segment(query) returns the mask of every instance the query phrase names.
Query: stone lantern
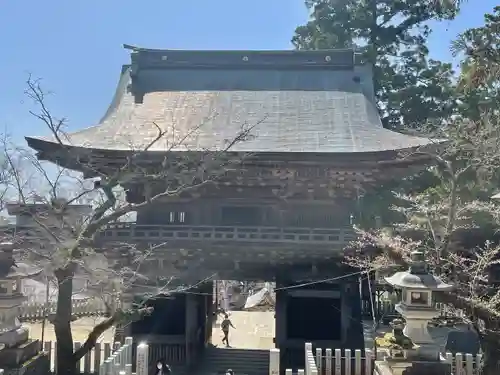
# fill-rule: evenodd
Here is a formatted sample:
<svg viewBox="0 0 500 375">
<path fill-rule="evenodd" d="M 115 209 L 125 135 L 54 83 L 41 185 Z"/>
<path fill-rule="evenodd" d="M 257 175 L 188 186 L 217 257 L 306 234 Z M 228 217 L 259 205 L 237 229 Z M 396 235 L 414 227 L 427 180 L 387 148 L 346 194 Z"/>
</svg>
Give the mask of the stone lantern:
<svg viewBox="0 0 500 375">
<path fill-rule="evenodd" d="M 439 351 L 428 331 L 428 323 L 440 313 L 434 308 L 433 297 L 433 293 L 452 290 L 453 286 L 445 283 L 437 277 L 429 273 L 423 252 L 416 251 L 411 253 L 411 261 L 409 271 L 398 272 L 391 276 L 384 279 L 395 288 L 402 290 L 402 301 L 396 305 L 396 310 L 402 315 L 406 322 L 403 332 L 418 347 L 417 352 L 419 357 L 431 360 L 436 360 L 439 356 Z"/>
<path fill-rule="evenodd" d="M 0 368 L 9 373 L 17 373 L 27 371 L 27 367 L 32 367 L 37 369 L 32 373 L 42 373 L 49 368 L 48 359 L 44 353 L 40 353 L 40 341 L 29 339 L 29 332 L 27 328 L 22 326 L 19 320 L 19 313 L 20 307 L 27 298 L 22 294 L 21 285 L 22 279 L 28 278 L 39 274 L 42 270 L 23 263 L 15 263 L 13 256 L 13 243 L 0 243 Z"/>
</svg>

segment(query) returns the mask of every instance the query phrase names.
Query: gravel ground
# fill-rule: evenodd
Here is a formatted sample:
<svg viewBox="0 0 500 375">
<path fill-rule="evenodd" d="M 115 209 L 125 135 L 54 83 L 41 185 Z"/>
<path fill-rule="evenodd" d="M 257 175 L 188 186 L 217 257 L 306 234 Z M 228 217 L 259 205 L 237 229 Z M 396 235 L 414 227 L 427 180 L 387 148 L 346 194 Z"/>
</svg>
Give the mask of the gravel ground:
<svg viewBox="0 0 500 375">
<path fill-rule="evenodd" d="M 275 347 L 273 341 L 275 334 L 275 326 L 274 311 L 265 312 L 230 311 L 230 318 L 236 329 L 230 329 L 229 336 L 230 345 L 234 348 L 261 349 L 270 349 Z M 220 328 L 221 317 L 219 317 L 212 336 L 212 343 L 220 347 L 224 346 L 221 341 L 223 336 L 222 332 Z"/>
<path fill-rule="evenodd" d="M 82 318 L 71 323 L 72 328 L 73 338 L 74 342 L 84 342 L 89 333 L 96 324 L 103 320 L 103 318 L 94 317 L 88 317 Z M 36 323 L 24 323 L 22 324 L 30 329 L 30 338 L 37 339 L 41 339 L 42 335 L 42 325 L 41 321 Z M 54 328 L 52 324 L 46 321 L 44 341 L 55 341 L 55 337 Z M 113 338 L 113 329 L 110 329 L 102 335 L 99 341 L 102 342 L 112 342 Z"/>
</svg>

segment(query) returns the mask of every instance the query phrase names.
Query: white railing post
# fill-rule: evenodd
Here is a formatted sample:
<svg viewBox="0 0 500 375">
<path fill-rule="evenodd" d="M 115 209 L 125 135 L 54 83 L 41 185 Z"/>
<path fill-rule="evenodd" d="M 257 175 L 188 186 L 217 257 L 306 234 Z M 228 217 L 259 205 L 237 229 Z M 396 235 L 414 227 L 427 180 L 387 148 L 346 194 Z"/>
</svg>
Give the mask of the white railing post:
<svg viewBox="0 0 500 375">
<path fill-rule="evenodd" d="M 125 340 L 125 344 L 127 348 L 126 350 L 125 357 L 125 365 L 130 364 L 132 364 L 132 356 L 133 342 L 133 338 L 131 337 L 126 337 Z"/>
<path fill-rule="evenodd" d="M 458 375 L 466 375 L 464 374 L 463 373 L 463 357 L 462 353 L 457 353 L 455 356 L 455 373 Z"/>
<path fill-rule="evenodd" d="M 306 343 L 305 346 L 305 371 L 306 375 L 317 375 L 318 373 L 317 367 L 314 355 L 312 349 L 312 343 Z"/>
<path fill-rule="evenodd" d="M 345 349 L 345 373 L 347 374 L 351 374 L 351 357 L 352 359 L 351 353 L 351 349 Z"/>
<path fill-rule="evenodd" d="M 111 359 L 109 358 L 105 360 L 104 365 L 104 371 L 105 375 L 112 375 L 112 373 L 113 367 L 112 369 L 113 364 Z"/>
<path fill-rule="evenodd" d="M 477 354 L 475 360 L 475 371 L 477 373 L 473 375 L 478 375 L 480 374 L 480 370 L 482 366 L 482 354 Z"/>
<path fill-rule="evenodd" d="M 327 375 L 331 375 L 332 373 L 332 349 L 329 348 L 325 350 L 325 358 L 326 356 L 325 365 L 325 372 Z M 370 373 L 369 375 L 371 375 Z"/>
<path fill-rule="evenodd" d="M 293 375 L 293 373 L 292 369 L 286 369 L 285 374 L 286 375 Z"/>
<path fill-rule="evenodd" d="M 372 359 L 374 359 L 374 354 L 372 350 L 367 348 L 365 350 L 365 374 L 369 374 L 368 375 L 372 374 Z"/>
<path fill-rule="evenodd" d="M 342 354 L 341 349 L 336 349 L 334 350 L 335 356 L 335 375 L 343 375 L 341 374 L 342 368 Z"/>
<path fill-rule="evenodd" d="M 305 367 L 304 372 L 305 370 L 305 375 L 310 375 L 310 370 L 309 365 L 310 367 L 309 358 L 309 350 L 312 354 L 312 343 L 305 343 L 305 349 L 304 353 L 305 363 Z"/>
<path fill-rule="evenodd" d="M 317 370 L 321 373 L 322 371 L 322 349 L 320 348 L 316 348 L 316 356 L 315 361 Z"/>
<path fill-rule="evenodd" d="M 121 349 L 121 354 L 120 352 L 121 359 L 120 357 L 121 366 L 122 364 L 121 370 L 123 370 L 125 369 L 125 365 L 129 362 L 125 361 L 127 360 L 127 354 L 128 346 L 126 343 Z"/>
<path fill-rule="evenodd" d="M 460 375 L 479 375 L 479 370 L 482 364 L 482 355 L 478 354 L 475 356 L 469 353 L 465 354 L 461 353 L 457 353 L 454 355 L 448 352 L 443 356 L 441 356 L 441 360 L 451 365 L 451 370 L 453 374 Z"/>
<path fill-rule="evenodd" d="M 355 375 L 362 375 L 361 371 L 362 367 L 361 350 L 357 349 L 355 351 L 355 367 L 354 371 Z"/>
<path fill-rule="evenodd" d="M 474 372 L 474 358 L 472 354 L 469 353 L 465 355 L 465 364 L 466 374 L 469 375 L 475 375 Z"/>
<path fill-rule="evenodd" d="M 274 349 L 270 349 L 269 358 L 269 375 L 279 375 L 280 365 L 280 350 L 278 349 L 272 348 Z"/>
<path fill-rule="evenodd" d="M 96 375 L 118 375 L 118 372 L 125 371 L 127 375 L 132 375 L 132 359 L 133 341 L 131 337 L 127 337 L 123 346 L 119 347 L 115 344 L 116 351 L 112 352 L 110 343 L 96 343 L 95 348 L 88 352 L 83 357 L 78 363 L 78 368 L 81 373 L 92 373 Z M 50 368 L 53 372 L 57 361 L 56 350 L 56 342 L 48 341 L 43 342 L 43 351 L 47 353 L 50 363 Z M 75 342 L 75 350 L 81 347 L 81 343 Z M 278 365 L 279 363 L 279 354 L 278 356 Z"/>
<path fill-rule="evenodd" d="M 149 362 L 148 357 L 149 351 L 149 347 L 146 343 L 142 343 L 137 346 L 136 365 L 136 375 L 148 375 L 148 366 Z"/>
</svg>

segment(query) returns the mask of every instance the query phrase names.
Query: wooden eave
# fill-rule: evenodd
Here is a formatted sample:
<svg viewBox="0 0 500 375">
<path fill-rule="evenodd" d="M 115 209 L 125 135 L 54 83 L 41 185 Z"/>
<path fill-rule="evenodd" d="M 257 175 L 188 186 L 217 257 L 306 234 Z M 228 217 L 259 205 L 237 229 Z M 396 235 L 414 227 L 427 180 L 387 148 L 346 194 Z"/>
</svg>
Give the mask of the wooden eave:
<svg viewBox="0 0 500 375">
<path fill-rule="evenodd" d="M 229 157 L 240 158 L 247 166 L 262 167 L 279 167 L 286 163 L 286 167 L 298 168 L 316 166 L 333 166 L 344 169 L 361 170 L 367 170 L 381 168 L 387 169 L 392 167 L 401 168 L 406 166 L 431 164 L 431 157 L 423 154 L 416 154 L 403 158 L 399 157 L 399 151 L 387 151 L 383 152 L 331 154 L 323 153 L 274 153 L 270 152 L 250 154 L 226 153 Z M 89 178 L 101 175 L 109 175 L 126 164 L 128 159 L 133 156 L 135 151 L 123 151 L 96 149 L 63 145 L 35 138 L 26 137 L 28 145 L 36 151 L 38 159 L 52 162 L 62 167 L 84 173 L 85 177 Z M 137 152 L 135 164 L 142 166 L 151 166 L 160 165 L 164 160 L 166 156 L 185 158 L 189 152 L 176 151 L 168 152 L 146 151 L 141 154 Z M 201 152 L 192 152 L 193 155 L 206 154 Z"/>
</svg>

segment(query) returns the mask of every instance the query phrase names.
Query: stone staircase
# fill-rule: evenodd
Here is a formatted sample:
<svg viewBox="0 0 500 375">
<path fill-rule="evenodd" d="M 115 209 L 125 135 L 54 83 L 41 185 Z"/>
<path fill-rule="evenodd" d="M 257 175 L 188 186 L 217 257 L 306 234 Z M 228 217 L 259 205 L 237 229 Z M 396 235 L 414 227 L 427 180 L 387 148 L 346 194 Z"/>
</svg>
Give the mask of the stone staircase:
<svg viewBox="0 0 500 375">
<path fill-rule="evenodd" d="M 269 350 L 247 349 L 225 348 L 210 347 L 206 349 L 204 357 L 197 370 L 196 374 L 201 375 L 224 375 L 226 370 L 230 368 L 235 372 L 235 375 L 269 375 Z"/>
<path fill-rule="evenodd" d="M 175 375 L 190 375 L 191 373 L 191 372 L 186 366 L 178 365 L 171 365 L 172 374 Z M 153 372 L 149 372 L 152 374 L 154 374 L 156 373 L 156 369 L 153 368 Z"/>
</svg>

